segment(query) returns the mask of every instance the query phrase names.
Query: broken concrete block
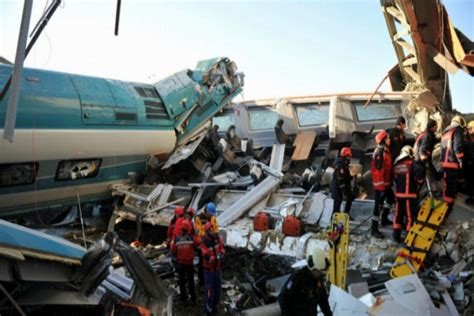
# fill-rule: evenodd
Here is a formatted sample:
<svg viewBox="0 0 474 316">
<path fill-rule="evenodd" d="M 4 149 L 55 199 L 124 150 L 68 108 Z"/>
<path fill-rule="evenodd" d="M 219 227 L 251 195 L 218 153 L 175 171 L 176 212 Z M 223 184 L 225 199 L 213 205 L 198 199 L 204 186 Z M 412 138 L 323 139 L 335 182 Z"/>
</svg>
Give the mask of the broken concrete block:
<svg viewBox="0 0 474 316">
<path fill-rule="evenodd" d="M 447 242 L 456 243 L 459 239 L 459 234 L 457 230 L 455 229 L 451 229 L 453 230 L 449 230 L 448 235 L 447 233 L 446 240 Z"/>
</svg>

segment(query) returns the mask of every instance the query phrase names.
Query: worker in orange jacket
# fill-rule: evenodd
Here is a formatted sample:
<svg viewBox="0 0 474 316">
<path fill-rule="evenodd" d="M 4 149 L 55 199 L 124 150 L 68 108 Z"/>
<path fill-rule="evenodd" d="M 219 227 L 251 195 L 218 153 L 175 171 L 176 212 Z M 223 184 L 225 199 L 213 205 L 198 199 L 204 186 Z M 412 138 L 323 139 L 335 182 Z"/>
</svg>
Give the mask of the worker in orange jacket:
<svg viewBox="0 0 474 316">
<path fill-rule="evenodd" d="M 388 214 L 389 214 L 394 202 L 394 195 L 391 188 L 392 182 L 392 164 L 389 146 L 390 146 L 390 138 L 388 134 L 385 130 L 383 130 L 377 134 L 375 138 L 377 145 L 372 155 L 371 170 L 374 190 L 375 192 L 375 201 L 372 219 L 371 236 L 381 239 L 384 237 L 380 232 L 378 228 L 380 214 L 382 209 L 381 225 L 386 226 L 392 223 L 388 220 Z"/>
<path fill-rule="evenodd" d="M 206 223 L 210 223 L 214 233 L 218 233 L 219 229 L 216 217 L 216 206 L 212 201 L 206 204 L 203 210 L 196 215 L 195 220 L 195 229 L 196 233 L 200 238 L 204 237 L 206 232 L 204 226 L 205 228 Z M 198 249 L 199 264 L 198 265 L 198 276 L 200 285 L 203 285 L 204 283 L 203 260 L 201 251 Z"/>
<path fill-rule="evenodd" d="M 464 118 L 459 115 L 457 115 L 452 118 L 450 125 L 444 130 L 441 141 L 441 149 L 440 162 L 443 172 L 443 201 L 449 205 L 447 215 L 448 216 L 452 209 L 457 193 L 457 185 L 458 171 L 463 168 L 464 152 L 464 128 L 466 125 Z"/>
</svg>

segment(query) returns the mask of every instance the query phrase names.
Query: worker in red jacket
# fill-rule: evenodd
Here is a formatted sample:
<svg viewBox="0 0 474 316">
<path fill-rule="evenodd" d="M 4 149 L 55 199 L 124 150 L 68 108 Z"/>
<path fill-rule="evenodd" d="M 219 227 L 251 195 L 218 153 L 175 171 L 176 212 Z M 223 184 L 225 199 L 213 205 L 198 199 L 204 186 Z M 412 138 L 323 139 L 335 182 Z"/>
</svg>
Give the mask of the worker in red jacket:
<svg viewBox="0 0 474 316">
<path fill-rule="evenodd" d="M 375 192 L 375 202 L 372 220 L 371 235 L 382 240 L 383 236 L 378 229 L 379 218 L 381 209 L 382 209 L 381 225 L 386 226 L 392 223 L 388 220 L 388 214 L 389 214 L 394 202 L 394 195 L 391 188 L 392 182 L 392 162 L 389 148 L 390 144 L 390 138 L 386 131 L 383 130 L 377 134 L 375 138 L 377 145 L 373 153 L 371 165 L 371 170 L 374 190 Z"/>
<path fill-rule="evenodd" d="M 463 168 L 464 152 L 464 128 L 466 124 L 465 120 L 459 115 L 457 115 L 452 118 L 450 125 L 444 130 L 441 141 L 441 149 L 440 162 L 443 172 L 443 201 L 449 205 L 447 215 L 448 216 L 452 209 L 457 193 L 457 185 L 458 171 Z"/>
<path fill-rule="evenodd" d="M 195 248 L 199 246 L 199 239 L 194 235 L 192 225 L 189 220 L 183 220 L 180 226 L 181 232 L 173 240 L 171 246 L 171 250 L 177 259 L 179 281 L 180 297 L 183 302 L 187 302 L 188 300 L 186 289 L 186 284 L 187 282 L 190 296 L 190 301 L 193 305 L 196 301 L 196 297 L 194 281 L 194 267 L 193 263 L 195 255 Z"/>
<path fill-rule="evenodd" d="M 404 146 L 401 151 L 400 155 L 396 159 L 394 163 L 394 176 L 395 188 L 396 208 L 393 224 L 393 240 L 400 243 L 401 231 L 404 226 L 404 217 L 406 217 L 406 231 L 408 232 L 416 219 L 418 212 L 418 192 L 420 187 L 423 183 L 424 177 L 424 170 L 421 165 L 413 161 L 414 151 L 411 146 Z"/>
<path fill-rule="evenodd" d="M 192 226 L 192 230 L 194 233 L 194 223 L 193 225 L 194 210 L 193 208 L 189 208 L 185 210 L 183 208 L 183 216 L 177 219 L 174 226 L 173 235 L 174 236 L 178 235 L 181 231 L 181 223 L 186 220 L 190 221 L 190 222 Z"/>
<path fill-rule="evenodd" d="M 175 208 L 175 212 L 173 217 L 170 221 L 169 226 L 168 224 L 167 235 L 166 244 L 169 249 L 174 236 L 174 235 L 176 223 L 178 219 L 182 218 L 184 215 L 184 208 L 179 206 Z"/>
<path fill-rule="evenodd" d="M 221 293 L 221 268 L 222 262 L 225 252 L 223 242 L 218 233 L 214 232 L 211 222 L 206 222 L 204 226 L 205 234 L 200 245 L 203 259 L 204 279 L 204 311 L 206 315 L 211 315 L 217 313 L 217 306 L 219 302 Z"/>
</svg>

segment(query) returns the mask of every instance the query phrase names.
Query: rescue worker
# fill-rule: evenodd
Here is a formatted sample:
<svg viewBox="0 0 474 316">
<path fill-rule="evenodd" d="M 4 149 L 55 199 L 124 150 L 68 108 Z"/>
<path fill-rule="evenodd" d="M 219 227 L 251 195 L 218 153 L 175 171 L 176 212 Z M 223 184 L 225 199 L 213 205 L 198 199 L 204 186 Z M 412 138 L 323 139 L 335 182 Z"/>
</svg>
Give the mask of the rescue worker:
<svg viewBox="0 0 474 316">
<path fill-rule="evenodd" d="M 468 180 L 465 184 L 466 186 L 466 193 L 468 196 L 465 202 L 469 205 L 474 205 L 474 180 L 470 177 L 474 176 L 474 120 L 469 122 L 468 126 L 469 140 L 465 144 L 465 168 L 466 172 L 465 173 Z"/>
<path fill-rule="evenodd" d="M 192 221 L 194 216 L 194 212 L 193 208 L 188 208 L 187 210 L 183 211 L 183 216 L 182 216 L 176 220 L 174 227 L 174 231 L 173 236 L 174 236 L 178 235 L 181 231 L 181 223 L 185 220 L 191 221 L 190 222 L 192 226 L 192 230 L 194 233 L 194 225 Z"/>
<path fill-rule="evenodd" d="M 192 223 L 188 220 L 183 220 L 180 226 L 181 232 L 173 240 L 171 244 L 171 250 L 177 259 L 177 267 L 179 279 L 180 298 L 184 302 L 188 302 L 188 297 L 186 291 L 186 283 L 187 283 L 190 296 L 190 303 L 194 304 L 196 301 L 196 297 L 194 279 L 194 267 L 193 263 L 195 255 L 195 248 L 199 246 L 200 242 L 193 232 Z"/>
<path fill-rule="evenodd" d="M 441 141 L 441 149 L 440 162 L 443 173 L 443 201 L 447 203 L 449 207 L 446 216 L 449 216 L 453 206 L 457 193 L 457 184 L 458 170 L 463 168 L 464 152 L 464 137 L 463 135 L 466 124 L 465 120 L 459 115 L 457 115 L 452 118 L 450 125 L 444 130 Z"/>
<path fill-rule="evenodd" d="M 350 160 L 352 156 L 352 150 L 348 147 L 343 147 L 340 152 L 339 157 L 335 160 L 334 165 L 334 172 L 332 177 L 331 188 L 331 195 L 334 201 L 333 212 L 340 212 L 340 207 L 345 196 L 346 202 L 344 210 L 345 213 L 349 214 L 354 197 L 351 186 L 351 180 L 352 178 L 349 171 L 349 166 Z"/>
<path fill-rule="evenodd" d="M 323 271 L 327 269 L 329 264 L 324 252 L 320 249 L 316 248 L 312 255 L 308 256 L 306 266 L 292 273 L 283 286 L 278 297 L 278 300 L 282 316 L 310 315 L 314 316 L 318 315 L 317 309 L 318 305 L 325 316 L 331 316 L 332 312 L 330 308 L 324 282 L 324 275 Z"/>
<path fill-rule="evenodd" d="M 375 201 L 372 222 L 371 235 L 382 240 L 383 236 L 378 229 L 379 218 L 381 209 L 382 209 L 381 225 L 386 226 L 392 223 L 388 220 L 388 214 L 389 214 L 394 202 L 394 195 L 391 188 L 392 180 L 392 164 L 389 146 L 390 146 L 390 138 L 386 131 L 383 130 L 377 134 L 375 138 L 377 145 L 373 153 L 371 165 L 371 171 L 375 196 Z"/>
<path fill-rule="evenodd" d="M 418 195 L 419 187 L 423 184 L 424 172 L 421 165 L 413 161 L 414 151 L 411 146 L 404 146 L 394 163 L 394 172 L 395 192 L 396 204 L 395 215 L 393 223 L 393 240 L 397 242 L 401 242 L 400 238 L 402 229 L 404 225 L 404 217 L 406 217 L 406 231 L 408 232 L 416 219 L 418 212 Z"/>
<path fill-rule="evenodd" d="M 426 128 L 416 139 L 414 147 L 415 161 L 419 164 L 424 168 L 426 173 L 430 175 L 432 179 L 438 180 L 439 176 L 437 171 L 433 164 L 432 155 L 436 141 L 436 137 L 435 133 L 437 129 L 437 123 L 435 120 L 429 119 Z"/>
<path fill-rule="evenodd" d="M 221 270 L 222 262 L 225 252 L 223 242 L 218 233 L 216 233 L 214 227 L 209 220 L 204 226 L 205 234 L 200 245 L 201 252 L 202 252 L 204 275 L 204 311 L 206 315 L 211 315 L 217 313 L 217 306 L 219 302 L 221 293 Z"/>
<path fill-rule="evenodd" d="M 397 158 L 400 153 L 401 149 L 404 145 L 406 141 L 406 137 L 404 131 L 404 130 L 406 126 L 406 122 L 405 117 L 401 116 L 397 118 L 396 125 L 394 128 L 389 129 L 388 133 L 389 135 L 391 144 L 390 145 L 390 150 L 392 161 L 392 162 Z"/>
<path fill-rule="evenodd" d="M 168 249 L 169 249 L 174 236 L 175 228 L 176 221 L 180 218 L 182 218 L 184 214 L 184 209 L 181 207 L 179 206 L 175 208 L 175 212 L 173 217 L 170 222 L 167 230 L 167 234 L 166 245 Z"/>
<path fill-rule="evenodd" d="M 207 203 L 202 212 L 198 213 L 195 218 L 195 229 L 198 237 L 203 238 L 205 234 L 204 226 L 209 221 L 212 225 L 213 229 L 215 233 L 218 233 L 219 229 L 216 217 L 216 205 L 212 202 Z M 202 254 L 198 248 L 198 255 L 199 259 L 198 272 L 199 282 L 202 286 L 204 283 L 203 265 Z"/>
</svg>

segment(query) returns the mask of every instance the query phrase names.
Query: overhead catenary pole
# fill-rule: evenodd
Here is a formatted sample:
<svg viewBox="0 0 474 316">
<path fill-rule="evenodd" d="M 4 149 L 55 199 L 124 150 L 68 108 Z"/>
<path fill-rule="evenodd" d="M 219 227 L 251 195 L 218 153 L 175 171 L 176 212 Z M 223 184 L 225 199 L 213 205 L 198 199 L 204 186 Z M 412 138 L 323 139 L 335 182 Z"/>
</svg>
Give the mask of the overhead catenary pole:
<svg viewBox="0 0 474 316">
<path fill-rule="evenodd" d="M 25 0 L 24 4 L 20 30 L 16 53 L 15 61 L 12 78 L 13 87 L 10 93 L 6 115 L 3 138 L 13 142 L 14 131 L 18 106 L 21 76 L 23 69 L 23 64 L 25 56 L 25 52 L 32 9 L 33 0 Z"/>
</svg>

